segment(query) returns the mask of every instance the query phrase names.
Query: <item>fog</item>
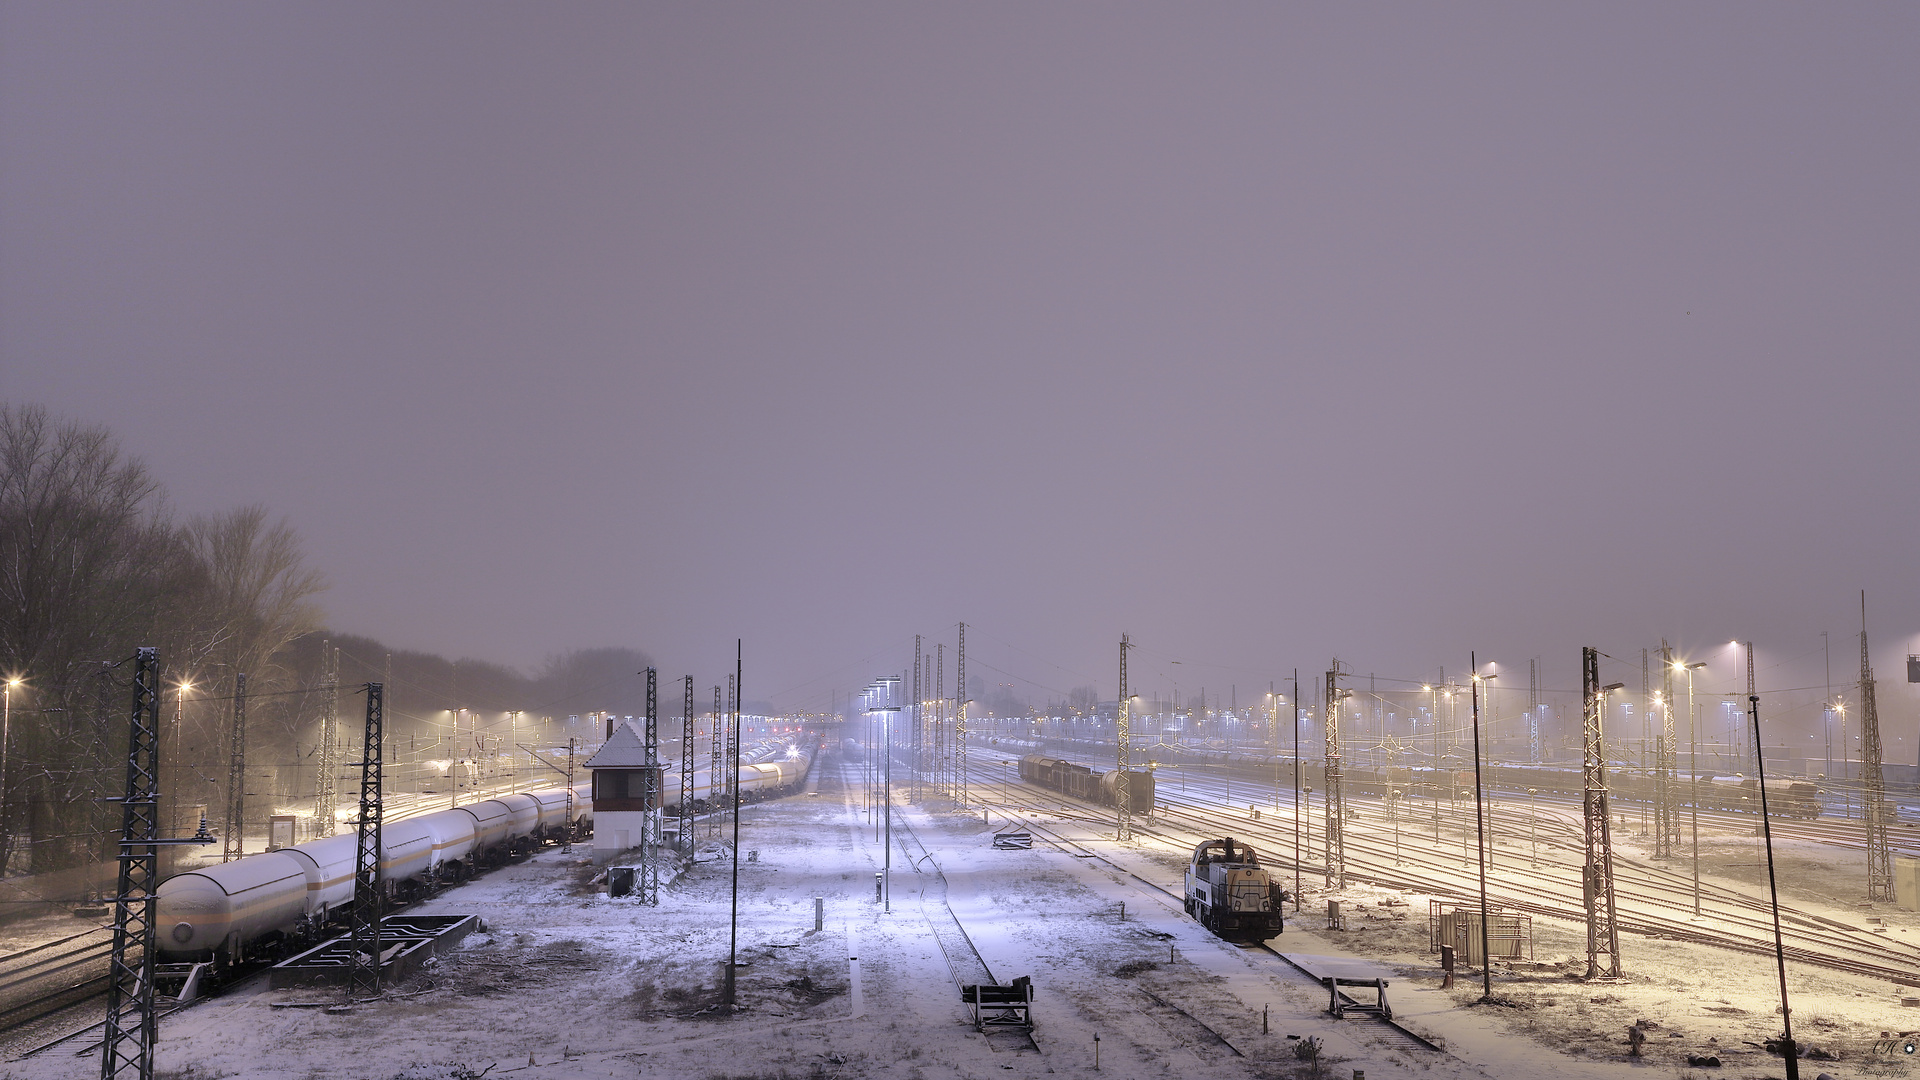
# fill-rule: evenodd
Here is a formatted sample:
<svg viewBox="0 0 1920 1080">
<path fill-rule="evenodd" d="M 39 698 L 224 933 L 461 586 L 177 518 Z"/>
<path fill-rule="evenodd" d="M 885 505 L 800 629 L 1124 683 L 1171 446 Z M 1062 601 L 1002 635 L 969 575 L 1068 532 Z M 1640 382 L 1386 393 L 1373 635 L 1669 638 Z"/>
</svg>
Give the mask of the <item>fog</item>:
<svg viewBox="0 0 1920 1080">
<path fill-rule="evenodd" d="M 15 2 L 0 9 L 0 398 L 113 429 L 190 515 L 257 503 L 292 522 L 331 587 L 317 599 L 334 631 L 530 671 L 573 648 L 641 649 L 669 680 L 722 681 L 743 639 L 748 698 L 819 710 L 910 659 L 915 633 L 950 646 L 966 621 L 970 670 L 1038 702 L 1088 684 L 1113 697 L 1121 632 L 1138 641 L 1136 687 L 1248 695 L 1331 663 L 1411 683 L 1464 673 L 1470 655 L 1576 690 L 1582 644 L 1620 658 L 1606 678 L 1638 689 L 1639 650 L 1670 641 L 1716 695 L 1745 685 L 1727 641 L 1755 641 L 1758 681 L 1817 729 L 1828 652 L 1837 688 L 1858 676 L 1859 590 L 1865 588 L 1890 760 L 1914 760 L 1916 700 L 1901 661 L 1920 646 L 1912 556 L 1917 252 L 1915 10 L 1904 7 L 1350 8 L 803 5 L 783 8 L 170 5 L 137 9 Z"/>
</svg>

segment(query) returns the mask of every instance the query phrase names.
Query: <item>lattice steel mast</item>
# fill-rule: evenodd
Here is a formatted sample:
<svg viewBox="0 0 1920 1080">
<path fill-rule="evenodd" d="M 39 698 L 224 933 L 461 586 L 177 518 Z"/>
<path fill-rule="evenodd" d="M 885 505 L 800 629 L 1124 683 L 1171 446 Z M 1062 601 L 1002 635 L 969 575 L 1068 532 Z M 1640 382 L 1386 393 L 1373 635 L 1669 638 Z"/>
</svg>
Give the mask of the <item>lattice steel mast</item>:
<svg viewBox="0 0 1920 1080">
<path fill-rule="evenodd" d="M 712 751 L 707 800 L 710 806 L 707 837 L 715 839 L 723 836 L 724 811 L 713 806 L 717 801 L 717 785 L 721 784 L 723 765 L 723 712 L 722 687 L 717 684 L 713 687 L 714 703 L 713 708 Z M 725 789 L 720 789 L 718 793 L 723 794 Z"/>
<path fill-rule="evenodd" d="M 319 774 L 316 787 L 315 835 L 319 837 L 333 836 L 337 822 L 337 796 L 340 765 L 338 747 L 338 716 L 339 650 L 323 639 L 322 646 L 323 683 L 325 700 L 321 729 L 319 753 Z"/>
<path fill-rule="evenodd" d="M 1660 694 L 1662 718 L 1656 750 L 1655 773 L 1655 857 L 1670 857 L 1676 854 L 1678 839 L 1675 798 L 1675 775 L 1677 760 L 1676 732 L 1673 714 L 1673 677 L 1674 661 L 1672 649 L 1663 638 L 1660 652 L 1663 680 Z"/>
<path fill-rule="evenodd" d="M 578 825 L 575 801 L 575 766 L 576 738 L 570 736 L 568 748 L 567 767 L 565 772 L 567 801 L 566 812 L 566 826 L 561 852 L 571 854 Z"/>
<path fill-rule="evenodd" d="M 1337 657 L 1325 675 L 1323 718 L 1325 749 L 1324 778 L 1324 800 L 1326 824 L 1324 840 L 1325 862 L 1325 883 L 1332 888 L 1344 888 L 1344 806 L 1339 729 L 1339 702 L 1347 693 L 1338 687 L 1337 680 L 1344 672 Z"/>
<path fill-rule="evenodd" d="M 245 672 L 236 672 L 232 719 L 229 741 L 229 766 L 227 779 L 222 862 L 239 858 L 243 854 L 244 780 L 247 679 Z"/>
<path fill-rule="evenodd" d="M 151 1078 L 158 1019 L 154 1011 L 154 923 L 157 905 L 158 864 L 157 847 L 159 665 L 156 648 L 139 648 L 134 659 L 132 706 L 114 916 L 114 933 L 110 955 L 108 997 L 102 1049 L 101 1077 L 105 1080 L 123 1076 Z"/>
<path fill-rule="evenodd" d="M 684 677 L 683 706 L 682 747 L 680 777 L 679 838 L 682 856 L 691 862 L 693 851 L 694 796 L 693 749 L 696 736 L 693 677 L 688 675 Z"/>
<path fill-rule="evenodd" d="M 1864 780 L 1863 795 L 1868 858 L 1867 865 L 1867 897 L 1870 902 L 1895 900 L 1888 831 L 1888 807 L 1885 797 L 1882 767 L 1882 747 L 1877 715 L 1875 684 L 1870 664 L 1865 614 L 1865 590 L 1861 594 L 1862 631 L 1861 636 L 1861 724 Z"/>
<path fill-rule="evenodd" d="M 1541 743 L 1540 706 L 1538 682 L 1538 658 L 1529 659 L 1529 700 L 1528 721 L 1529 763 L 1538 764 L 1541 760 Z"/>
<path fill-rule="evenodd" d="M 965 808 L 967 801 L 967 709 L 968 703 L 965 673 L 965 624 L 961 621 L 958 633 L 956 683 L 955 697 L 958 704 L 955 733 L 956 777 L 956 807 Z"/>
<path fill-rule="evenodd" d="M 644 814 L 642 821 L 640 845 L 639 903 L 656 906 L 659 901 L 663 780 L 658 750 L 657 670 L 650 667 L 645 669 L 646 691 L 643 744 L 644 752 L 642 773 Z"/>
<path fill-rule="evenodd" d="M 382 762 L 384 711 L 384 683 L 369 683 L 365 685 L 366 709 L 362 755 L 358 765 L 362 771 L 357 819 L 357 839 L 351 937 L 352 957 L 348 983 L 348 995 L 377 995 L 380 991 L 381 918 L 382 910 L 380 859 L 383 821 Z"/>
<path fill-rule="evenodd" d="M 1117 838 L 1122 841 L 1132 840 L 1130 752 L 1130 721 L 1127 653 L 1131 645 L 1129 635 L 1123 633 L 1120 643 L 1119 666 L 1119 694 L 1116 719 L 1117 767 L 1116 784 Z"/>
<path fill-rule="evenodd" d="M 1587 919 L 1588 964 L 1586 978 L 1620 978 L 1621 970 L 1611 848 L 1609 795 L 1605 780 L 1605 756 L 1602 724 L 1605 695 L 1622 684 L 1599 685 L 1598 650 L 1583 647 L 1583 796 L 1585 863 L 1583 867 L 1583 893 Z"/>
</svg>

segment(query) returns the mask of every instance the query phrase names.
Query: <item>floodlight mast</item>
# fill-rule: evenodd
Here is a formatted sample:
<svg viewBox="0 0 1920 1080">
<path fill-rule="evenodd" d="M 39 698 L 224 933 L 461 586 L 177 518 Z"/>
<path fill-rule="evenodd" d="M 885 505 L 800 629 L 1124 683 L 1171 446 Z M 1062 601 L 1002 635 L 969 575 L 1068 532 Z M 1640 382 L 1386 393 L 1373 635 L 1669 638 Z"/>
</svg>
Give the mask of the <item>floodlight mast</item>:
<svg viewBox="0 0 1920 1080">
<path fill-rule="evenodd" d="M 1765 782 L 1758 699 L 1755 683 L 1752 642 L 1746 642 L 1747 693 L 1755 747 L 1756 785 L 1760 798 L 1760 811 L 1767 856 L 1768 878 L 1783 1023 L 1782 1051 L 1787 1080 L 1798 1080 L 1797 1048 L 1791 1033 L 1791 1017 L 1784 962 L 1784 951 Z"/>
</svg>

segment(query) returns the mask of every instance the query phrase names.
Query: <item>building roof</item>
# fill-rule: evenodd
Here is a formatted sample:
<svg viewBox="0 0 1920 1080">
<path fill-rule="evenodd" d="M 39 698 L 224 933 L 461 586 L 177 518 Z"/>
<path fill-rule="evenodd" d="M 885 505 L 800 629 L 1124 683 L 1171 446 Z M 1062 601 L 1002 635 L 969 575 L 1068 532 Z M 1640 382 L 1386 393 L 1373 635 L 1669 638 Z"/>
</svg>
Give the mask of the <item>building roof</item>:
<svg viewBox="0 0 1920 1080">
<path fill-rule="evenodd" d="M 644 767 L 647 763 L 645 746 L 642 738 L 630 723 L 620 722 L 613 734 L 585 764 L 585 768 L 589 770 L 603 768 L 635 769 Z"/>
</svg>

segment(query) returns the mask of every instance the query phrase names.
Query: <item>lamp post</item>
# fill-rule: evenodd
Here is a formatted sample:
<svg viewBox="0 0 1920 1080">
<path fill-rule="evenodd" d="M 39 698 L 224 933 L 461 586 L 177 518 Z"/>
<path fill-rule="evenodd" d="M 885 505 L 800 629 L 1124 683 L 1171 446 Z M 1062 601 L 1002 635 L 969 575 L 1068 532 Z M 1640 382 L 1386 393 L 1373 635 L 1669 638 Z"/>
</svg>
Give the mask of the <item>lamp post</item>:
<svg viewBox="0 0 1920 1080">
<path fill-rule="evenodd" d="M 1532 868 L 1538 868 L 1537 831 L 1537 815 L 1536 804 L 1537 788 L 1529 787 L 1527 791 L 1529 798 L 1529 825 L 1531 856 L 1531 864 Z"/>
<path fill-rule="evenodd" d="M 1301 908 L 1301 775 L 1301 765 L 1299 747 L 1300 715 L 1297 667 L 1292 675 L 1293 725 L 1294 836 L 1295 844 L 1294 858 L 1296 885 L 1294 893 L 1297 914 Z"/>
<path fill-rule="evenodd" d="M 887 705 L 874 708 L 883 730 L 883 750 L 884 756 L 882 774 L 884 835 L 885 851 L 883 862 L 883 910 L 890 913 L 891 843 L 891 748 L 892 714 L 900 712 L 902 707 L 898 705 Z M 900 676 L 887 676 L 878 681 L 890 701 L 892 687 L 886 684 L 902 681 Z"/>
<path fill-rule="evenodd" d="M 186 693 L 194 687 L 191 681 L 182 681 L 176 687 L 176 715 L 172 733 L 172 744 L 175 761 L 179 760 L 181 744 L 184 734 L 184 701 Z M 179 835 L 179 801 L 177 797 L 171 800 L 172 804 L 169 814 L 170 821 L 168 830 L 171 835 Z"/>
<path fill-rule="evenodd" d="M 522 710 L 511 710 L 509 714 L 508 768 L 511 791 L 517 792 L 518 775 L 513 753 L 518 748 L 517 737 L 517 720 Z"/>
<path fill-rule="evenodd" d="M 1388 796 L 1388 811 L 1393 830 L 1394 840 L 1394 859 L 1396 867 L 1402 865 L 1400 850 L 1400 834 L 1398 818 L 1398 806 L 1402 791 L 1398 789 L 1389 789 Z"/>
<path fill-rule="evenodd" d="M 6 781 L 8 750 L 10 739 L 10 700 L 12 691 L 22 683 L 20 678 L 8 678 L 0 692 L 0 826 L 4 828 L 7 790 Z M 0 868 L 4 868 L 11 848 L 12 834 L 0 828 L 0 835 L 4 835 L 8 850 L 0 853 Z"/>
<path fill-rule="evenodd" d="M 1694 914 L 1697 918 L 1701 913 L 1701 896 L 1699 864 L 1698 797 L 1698 778 L 1697 703 L 1694 696 L 1694 672 L 1707 666 L 1705 661 L 1689 664 L 1674 663 L 1674 668 L 1685 672 L 1687 679 L 1687 688 L 1689 708 L 1690 762 L 1690 785 L 1689 790 L 1691 833 L 1691 854 Z"/>
<path fill-rule="evenodd" d="M 1441 748 L 1440 701 L 1442 690 L 1439 684 L 1423 687 L 1433 694 L 1433 722 L 1432 726 L 1433 748 L 1429 771 L 1429 781 L 1430 796 L 1433 802 L 1433 821 L 1435 846 L 1439 845 L 1441 828 L 1440 815 L 1440 798 Z"/>
<path fill-rule="evenodd" d="M 1480 675 L 1477 670 L 1477 657 L 1470 657 L 1470 663 L 1474 670 L 1472 681 L 1472 707 L 1476 816 L 1476 844 L 1478 859 L 1481 953 L 1483 973 L 1483 1001 L 1491 1000 L 1491 966 L 1488 893 L 1487 888 L 1487 849 L 1485 835 L 1485 816 L 1481 767 L 1480 685 L 1493 677 Z"/>
</svg>

